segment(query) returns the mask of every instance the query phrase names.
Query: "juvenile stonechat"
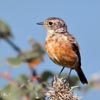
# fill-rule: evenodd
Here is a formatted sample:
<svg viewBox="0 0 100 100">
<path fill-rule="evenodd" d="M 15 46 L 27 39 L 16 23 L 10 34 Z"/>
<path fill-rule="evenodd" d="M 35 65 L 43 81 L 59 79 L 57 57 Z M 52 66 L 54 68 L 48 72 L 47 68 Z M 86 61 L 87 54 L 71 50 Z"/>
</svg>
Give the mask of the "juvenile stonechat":
<svg viewBox="0 0 100 100">
<path fill-rule="evenodd" d="M 59 18 L 53 17 L 49 17 L 51 18 L 47 18 L 44 22 L 40 22 L 36 24 L 40 25 L 44 25 L 44 27 L 45 27 L 47 31 L 47 35 L 45 43 L 45 47 L 48 54 L 51 60 L 55 63 L 64 67 L 62 69 L 60 72 L 61 73 L 65 67 L 71 68 L 70 73 L 73 68 L 77 73 L 81 82 L 84 84 L 87 84 L 88 82 L 82 70 L 81 65 L 81 58 L 80 54 L 79 47 L 78 43 L 74 37 L 68 32 L 67 27 L 67 26 L 63 20 Z"/>
</svg>

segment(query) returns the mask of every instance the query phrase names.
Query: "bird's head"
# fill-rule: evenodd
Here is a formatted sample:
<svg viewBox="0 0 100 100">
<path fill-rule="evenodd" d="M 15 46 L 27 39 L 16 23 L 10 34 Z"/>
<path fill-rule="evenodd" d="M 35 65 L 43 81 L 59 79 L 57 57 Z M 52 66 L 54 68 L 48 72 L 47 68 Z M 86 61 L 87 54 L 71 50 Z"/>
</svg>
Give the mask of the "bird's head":
<svg viewBox="0 0 100 100">
<path fill-rule="evenodd" d="M 52 17 L 48 18 L 42 22 L 36 23 L 39 25 L 43 25 L 46 29 L 48 31 L 54 31 L 60 33 L 60 32 L 64 33 L 62 32 L 67 32 L 67 26 L 63 20 L 59 18 L 55 17 Z"/>
</svg>

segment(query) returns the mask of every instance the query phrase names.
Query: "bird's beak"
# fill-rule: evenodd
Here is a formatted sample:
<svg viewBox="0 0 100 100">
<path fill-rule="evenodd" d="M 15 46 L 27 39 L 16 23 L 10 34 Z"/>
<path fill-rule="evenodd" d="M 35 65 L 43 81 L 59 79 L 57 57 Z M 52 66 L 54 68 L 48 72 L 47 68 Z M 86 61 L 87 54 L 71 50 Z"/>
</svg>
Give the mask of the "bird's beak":
<svg viewBox="0 0 100 100">
<path fill-rule="evenodd" d="M 37 25 L 44 25 L 44 22 L 38 22 Z"/>
</svg>

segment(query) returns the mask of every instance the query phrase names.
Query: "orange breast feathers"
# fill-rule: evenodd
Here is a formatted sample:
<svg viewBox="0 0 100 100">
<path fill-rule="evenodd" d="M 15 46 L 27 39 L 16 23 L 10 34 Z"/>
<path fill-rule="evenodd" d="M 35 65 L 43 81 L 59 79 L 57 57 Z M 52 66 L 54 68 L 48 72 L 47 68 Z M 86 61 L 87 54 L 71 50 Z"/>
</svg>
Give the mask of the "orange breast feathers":
<svg viewBox="0 0 100 100">
<path fill-rule="evenodd" d="M 73 65 L 77 64 L 75 63 L 78 62 L 78 57 L 72 48 L 70 43 L 67 38 L 67 36 L 63 36 L 63 35 L 59 37 L 60 36 L 55 35 L 54 37 L 48 37 L 46 40 L 45 44 L 46 50 L 50 58 L 56 63 L 63 66 L 72 68 L 76 67 Z"/>
</svg>

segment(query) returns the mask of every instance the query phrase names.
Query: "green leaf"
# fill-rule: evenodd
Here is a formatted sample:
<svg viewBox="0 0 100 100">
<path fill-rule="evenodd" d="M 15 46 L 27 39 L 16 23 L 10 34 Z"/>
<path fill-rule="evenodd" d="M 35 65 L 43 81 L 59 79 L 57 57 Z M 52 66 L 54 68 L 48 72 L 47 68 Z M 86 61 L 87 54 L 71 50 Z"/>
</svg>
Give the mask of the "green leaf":
<svg viewBox="0 0 100 100">
<path fill-rule="evenodd" d="M 0 21 L 0 38 L 3 38 L 12 37 L 11 31 L 8 25 L 5 21 L 1 20 Z"/>
<path fill-rule="evenodd" d="M 7 63 L 12 66 L 19 66 L 21 63 L 30 61 L 34 59 L 41 58 L 41 61 L 43 57 L 41 57 L 43 56 L 38 53 L 40 52 L 27 51 L 25 52 L 24 52 L 16 56 L 7 58 Z"/>
<path fill-rule="evenodd" d="M 12 66 L 19 66 L 20 65 L 22 61 L 20 60 L 18 56 L 16 57 L 11 57 L 7 58 L 7 63 Z"/>
<path fill-rule="evenodd" d="M 54 74 L 50 71 L 44 71 L 43 73 L 42 71 L 41 77 L 42 81 L 47 81 L 49 78 L 53 77 Z"/>
</svg>

